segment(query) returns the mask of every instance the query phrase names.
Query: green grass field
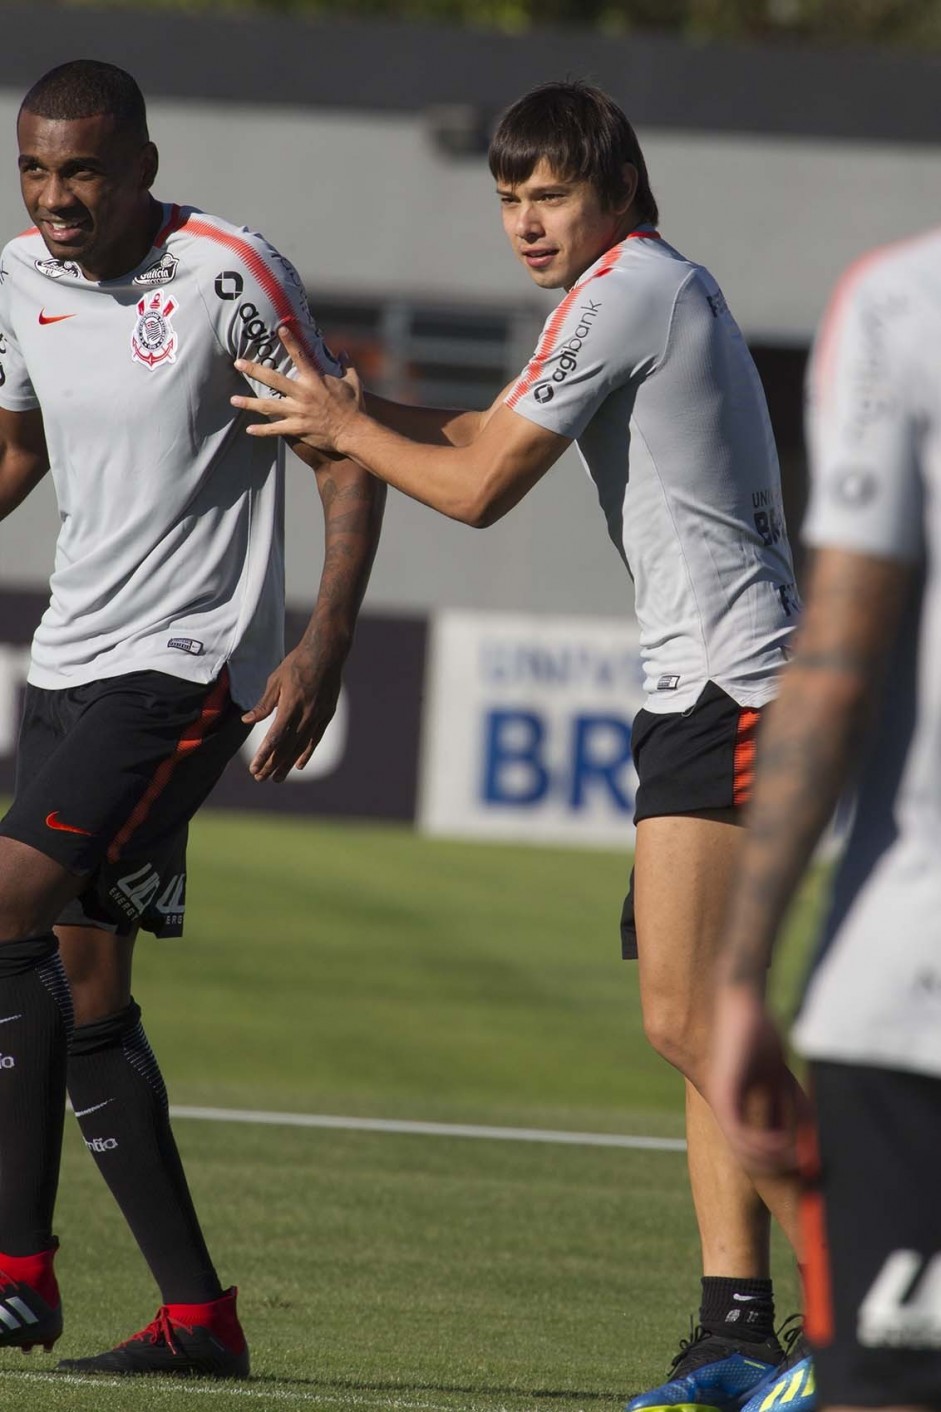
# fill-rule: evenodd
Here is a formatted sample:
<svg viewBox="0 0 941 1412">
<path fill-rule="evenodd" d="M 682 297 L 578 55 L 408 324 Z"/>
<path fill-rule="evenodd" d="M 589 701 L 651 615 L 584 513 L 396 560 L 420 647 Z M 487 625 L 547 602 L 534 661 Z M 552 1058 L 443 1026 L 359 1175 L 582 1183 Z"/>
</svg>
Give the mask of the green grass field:
<svg viewBox="0 0 941 1412">
<path fill-rule="evenodd" d="M 192 829 L 187 941 L 139 944 L 135 992 L 175 1104 L 675 1137 L 682 1135 L 680 1080 L 648 1050 L 641 1032 L 634 969 L 619 961 L 616 922 L 628 861 L 612 854 L 429 841 L 398 829 L 205 814 Z M 240 1285 L 240 1310 L 252 1345 L 254 1378 L 244 1385 L 65 1379 L 52 1373 L 55 1357 L 0 1355 L 0 1408 L 20 1412 L 207 1412 L 211 1409 L 347 1409 L 351 1412 L 614 1412 L 629 1394 L 660 1377 L 698 1300 L 698 1254 L 682 1153 L 181 1120 L 176 1133 L 221 1276 Z M 55 1353 L 71 1356 L 103 1348 L 150 1321 L 159 1296 L 69 1118 L 57 1224 L 67 1330 Z M 778 984 L 779 1003 L 788 1005 L 818 889 L 811 883 L 798 905 Z M 780 1315 L 796 1307 L 796 1287 L 787 1259 L 776 1251 Z"/>
</svg>

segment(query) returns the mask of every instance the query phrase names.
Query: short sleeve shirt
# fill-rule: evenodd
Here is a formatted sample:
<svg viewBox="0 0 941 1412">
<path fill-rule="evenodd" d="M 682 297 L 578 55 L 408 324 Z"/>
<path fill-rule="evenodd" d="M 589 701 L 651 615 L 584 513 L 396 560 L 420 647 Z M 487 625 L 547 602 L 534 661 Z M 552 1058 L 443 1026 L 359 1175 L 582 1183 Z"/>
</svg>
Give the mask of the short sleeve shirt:
<svg viewBox="0 0 941 1412">
<path fill-rule="evenodd" d="M 279 323 L 291 323 L 321 366 L 336 370 L 310 313 L 298 273 L 263 237 L 191 208 L 163 207 L 164 223 L 142 264 L 120 279 L 93 283 L 72 262 L 53 260 L 35 229 L 8 243 L 0 258 L 0 406 L 13 411 L 41 409 L 60 517 L 50 603 L 34 638 L 29 680 L 51 690 L 141 670 L 155 670 L 201 682 L 213 680 L 228 663 L 233 697 L 240 705 L 253 705 L 283 652 L 283 449 L 244 433 L 249 418 L 231 407 L 229 397 L 247 386 L 232 364 L 239 355 L 279 368 L 288 362 L 275 332 Z"/>
<path fill-rule="evenodd" d="M 808 430 L 812 454 L 812 493 L 804 533 L 809 544 L 899 561 L 912 566 L 914 589 L 890 655 L 881 710 L 861 772 L 855 821 L 836 878 L 830 911 L 796 1030 L 797 1045 L 811 1057 L 884 1066 L 941 1075 L 941 232 L 872 253 L 849 271 L 837 289 L 817 340 L 810 376 Z"/>
<path fill-rule="evenodd" d="M 672 712 L 688 709 L 711 679 L 743 706 L 760 706 L 770 698 L 799 606 L 781 496 L 779 467 L 763 390 L 745 341 L 714 278 L 647 229 L 640 229 L 606 254 L 579 279 L 547 321 L 533 358 L 506 398 L 508 406 L 534 423 L 574 440 L 596 489 L 610 536 L 633 578 L 649 711 Z"/>
</svg>

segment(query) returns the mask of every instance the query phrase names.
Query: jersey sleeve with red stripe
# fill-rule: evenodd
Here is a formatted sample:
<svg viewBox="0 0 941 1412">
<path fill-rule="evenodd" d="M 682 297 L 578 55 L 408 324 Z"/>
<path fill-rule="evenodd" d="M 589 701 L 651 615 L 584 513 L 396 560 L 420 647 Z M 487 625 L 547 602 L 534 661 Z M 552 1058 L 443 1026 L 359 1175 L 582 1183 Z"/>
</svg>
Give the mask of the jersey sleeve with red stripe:
<svg viewBox="0 0 941 1412">
<path fill-rule="evenodd" d="M 16 262 L 11 242 L 0 254 L 0 408 L 12 411 L 26 411 L 38 408 L 39 402 L 28 374 L 15 329 L 14 299 Z"/>
<path fill-rule="evenodd" d="M 811 461 L 811 496 L 802 536 L 810 544 L 911 561 L 922 554 L 923 486 L 917 449 L 924 409 L 919 408 L 919 374 L 911 354 L 918 354 L 917 302 L 905 279 L 904 255 L 894 250 L 867 258 L 851 268 L 837 286 L 817 337 L 809 372 L 807 430 Z"/>
<path fill-rule="evenodd" d="M 322 334 L 311 313 L 302 281 L 293 264 L 259 234 L 236 228 L 198 212 L 185 213 L 166 239 L 170 251 L 179 242 L 195 252 L 205 276 L 201 281 L 202 294 L 218 343 L 232 359 L 245 358 L 291 375 L 293 368 L 277 336 L 278 327 L 285 324 L 300 338 L 312 361 L 322 371 L 337 374 L 342 370 L 327 347 Z M 257 395 L 273 396 L 267 387 L 246 379 Z"/>
<path fill-rule="evenodd" d="M 507 395 L 505 404 L 536 424 L 571 439 L 578 438 L 612 391 L 652 372 L 662 355 L 667 340 L 672 299 L 662 299 L 658 282 L 650 280 L 628 260 L 622 261 L 623 246 L 608 252 L 588 274 L 568 292 L 546 322 L 532 358 Z"/>
</svg>

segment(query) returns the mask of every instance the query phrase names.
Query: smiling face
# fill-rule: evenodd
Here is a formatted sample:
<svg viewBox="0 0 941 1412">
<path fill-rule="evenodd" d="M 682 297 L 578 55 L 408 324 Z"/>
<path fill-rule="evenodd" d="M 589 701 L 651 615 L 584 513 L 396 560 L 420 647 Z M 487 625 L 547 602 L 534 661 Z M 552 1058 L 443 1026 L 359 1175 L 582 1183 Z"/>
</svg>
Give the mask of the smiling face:
<svg viewBox="0 0 941 1412">
<path fill-rule="evenodd" d="M 19 165 L 22 194 L 29 214 L 53 258 L 75 261 L 89 280 L 114 279 L 134 268 L 148 251 L 160 213 L 149 193 L 157 168 L 157 150 L 120 127 L 109 113 L 70 120 L 43 118 L 24 109 L 18 119 Z"/>
<path fill-rule="evenodd" d="M 497 188 L 504 228 L 515 253 L 538 286 L 548 289 L 570 288 L 599 257 L 623 239 L 636 223 L 632 206 L 637 176 L 632 167 L 625 168 L 626 181 L 624 202 L 612 209 L 604 205 L 593 183 L 580 178 L 560 178 L 543 158 L 536 164 L 528 178 L 515 185 L 498 181 Z"/>
</svg>

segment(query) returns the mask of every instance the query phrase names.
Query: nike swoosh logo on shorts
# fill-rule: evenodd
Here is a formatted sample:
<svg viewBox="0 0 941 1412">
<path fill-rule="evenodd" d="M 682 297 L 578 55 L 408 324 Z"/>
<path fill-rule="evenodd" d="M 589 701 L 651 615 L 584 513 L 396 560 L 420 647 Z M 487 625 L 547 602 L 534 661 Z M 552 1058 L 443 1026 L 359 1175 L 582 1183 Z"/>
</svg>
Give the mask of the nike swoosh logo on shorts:
<svg viewBox="0 0 941 1412">
<path fill-rule="evenodd" d="M 54 810 L 47 815 L 45 821 L 46 825 L 50 828 L 57 831 L 62 831 L 91 837 L 93 835 L 91 831 L 60 821 L 58 817 L 58 810 Z"/>
<path fill-rule="evenodd" d="M 114 1099 L 110 1098 L 98 1104 L 97 1104 L 83 1110 L 74 1110 L 74 1117 L 79 1118 L 91 1114 L 108 1105 Z"/>
<path fill-rule="evenodd" d="M 23 1018 L 22 1012 L 11 1016 L 0 1018 L 0 1024 L 11 1022 Z"/>
<path fill-rule="evenodd" d="M 39 314 L 38 319 L 39 324 L 45 326 L 69 319 L 76 316 L 74 314 L 52 315 L 53 316 L 46 315 L 44 308 Z"/>
</svg>

